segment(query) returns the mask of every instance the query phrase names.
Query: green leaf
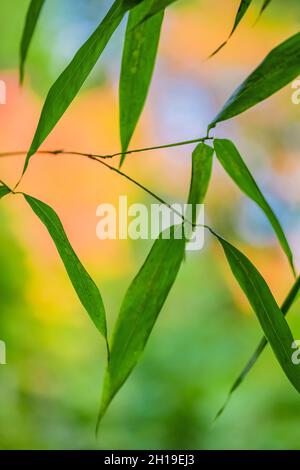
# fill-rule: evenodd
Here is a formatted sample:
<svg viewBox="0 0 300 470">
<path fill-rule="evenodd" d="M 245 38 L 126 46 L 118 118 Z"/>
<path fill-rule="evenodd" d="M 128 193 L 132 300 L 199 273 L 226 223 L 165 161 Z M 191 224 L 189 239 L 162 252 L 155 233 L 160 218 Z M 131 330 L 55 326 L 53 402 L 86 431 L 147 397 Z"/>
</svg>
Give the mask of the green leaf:
<svg viewBox="0 0 300 470">
<path fill-rule="evenodd" d="M 300 364 L 294 364 L 292 361 L 292 346 L 294 339 L 289 327 L 267 284 L 259 272 L 246 256 L 229 243 L 212 231 L 221 244 L 230 266 L 233 274 L 247 297 L 262 327 L 265 336 L 269 342 L 277 359 L 288 379 L 298 392 L 300 392 Z"/>
<path fill-rule="evenodd" d="M 24 193 L 24 197 L 29 205 L 45 226 L 53 240 L 75 290 L 84 308 L 85 308 L 91 319 L 101 334 L 106 338 L 107 332 L 105 310 L 100 293 L 96 285 L 78 258 L 69 241 L 59 218 L 55 211 L 49 206 L 43 202 Z"/>
<path fill-rule="evenodd" d="M 46 0 L 31 0 L 27 14 L 24 28 L 21 42 L 20 51 L 20 68 L 19 66 L 20 74 L 20 83 L 23 84 L 25 63 L 27 56 L 28 52 L 31 42 L 40 14 Z"/>
<path fill-rule="evenodd" d="M 55 126 L 76 96 L 99 58 L 114 32 L 120 23 L 126 12 L 135 5 L 137 5 L 142 0 L 116 0 L 109 11 L 94 32 L 78 51 L 70 63 L 50 89 L 43 108 L 35 135 L 26 159 L 23 173 L 24 175 L 31 157 L 37 150 Z"/>
<path fill-rule="evenodd" d="M 270 4 L 272 0 L 264 0 L 264 2 L 261 8 L 260 13 L 260 17 L 262 14 L 269 5 Z"/>
<path fill-rule="evenodd" d="M 10 193 L 11 193 L 11 190 L 5 185 L 0 185 L 0 199 L 1 199 Z"/>
<path fill-rule="evenodd" d="M 279 242 L 287 257 L 294 273 L 293 256 L 289 245 L 283 230 L 276 216 L 261 192 L 254 179 L 235 146 L 230 140 L 224 139 L 214 139 L 214 146 L 216 153 L 218 159 L 228 174 L 242 191 L 262 209 L 272 226 L 278 238 Z"/>
<path fill-rule="evenodd" d="M 210 58 L 217 54 L 227 43 L 235 31 L 239 24 L 243 18 L 252 2 L 252 0 L 241 0 L 235 19 L 233 27 L 226 41 L 225 41 L 209 56 Z"/>
<path fill-rule="evenodd" d="M 197 213 L 195 209 L 197 204 L 203 204 L 208 188 L 212 170 L 213 155 L 214 151 L 213 148 L 203 143 L 199 143 L 196 147 L 192 155 L 192 174 L 189 194 L 188 199 L 188 204 L 192 204 L 194 206 L 192 219 L 192 223 L 195 224 L 197 217 Z"/>
<path fill-rule="evenodd" d="M 122 152 L 126 152 L 145 103 L 153 73 L 157 52 L 164 13 L 163 11 L 150 18 L 150 19 L 140 24 L 140 20 L 146 15 L 153 0 L 144 0 L 141 4 L 132 10 L 129 15 L 125 39 L 122 62 L 120 81 L 120 128 Z M 123 154 L 121 160 L 121 165 L 125 158 L 125 154 Z"/>
<path fill-rule="evenodd" d="M 151 17 L 164 10 L 170 5 L 176 1 L 177 0 L 152 0 L 152 5 L 142 18 L 141 17 L 140 24 L 145 21 L 151 18 Z"/>
<path fill-rule="evenodd" d="M 249 360 L 238 377 L 234 382 L 232 386 L 229 391 L 227 398 L 224 404 L 217 414 L 215 419 L 217 419 L 223 412 L 228 404 L 231 397 L 234 392 L 241 384 L 245 379 L 248 374 L 258 359 L 268 343 L 267 337 L 263 337 Z M 294 303 L 297 299 L 300 289 L 300 277 L 298 277 L 292 288 L 289 293 L 284 302 L 281 308 L 282 314 L 286 315 Z"/>
<path fill-rule="evenodd" d="M 237 89 L 225 104 L 222 109 L 209 126 L 209 130 L 215 127 L 217 123 L 227 120 L 243 112 L 261 102 L 275 93 L 296 78 L 300 73 L 300 33 L 297 33 L 271 51 L 264 60 Z"/>
<path fill-rule="evenodd" d="M 140 358 L 154 325 L 177 275 L 184 255 L 185 245 L 185 240 L 182 236 L 181 239 L 176 238 L 176 228 L 172 227 L 170 239 L 164 239 L 162 234 L 155 242 L 144 264 L 127 291 L 114 329 L 112 342 L 110 359 L 105 378 L 101 406 L 98 423 L 99 424 L 111 401 L 126 380 Z"/>
</svg>

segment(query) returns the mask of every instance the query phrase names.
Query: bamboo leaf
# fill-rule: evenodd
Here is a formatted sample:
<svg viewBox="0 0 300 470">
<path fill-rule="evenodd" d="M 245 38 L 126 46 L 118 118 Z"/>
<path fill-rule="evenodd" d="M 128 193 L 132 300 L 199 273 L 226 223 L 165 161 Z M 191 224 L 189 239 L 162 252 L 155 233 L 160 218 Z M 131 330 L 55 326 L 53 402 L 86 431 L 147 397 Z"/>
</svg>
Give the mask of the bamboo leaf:
<svg viewBox="0 0 300 470">
<path fill-rule="evenodd" d="M 262 14 L 269 5 L 270 4 L 272 0 L 264 0 L 264 2 L 262 6 L 260 11 L 260 15 L 259 16 L 263 15 Z"/>
<path fill-rule="evenodd" d="M 20 52 L 20 65 L 19 69 L 20 77 L 20 83 L 23 84 L 25 63 L 27 56 L 28 52 L 35 30 L 40 14 L 46 0 L 31 0 L 27 14 L 25 24 L 21 41 Z"/>
<path fill-rule="evenodd" d="M 114 329 L 111 350 L 110 361 L 108 365 L 104 382 L 101 406 L 98 421 L 98 426 L 110 403 L 128 377 L 138 361 L 142 353 L 164 303 L 175 280 L 184 257 L 187 240 L 185 236 L 185 230 L 184 225 L 171 227 L 167 232 L 163 232 L 155 242 L 144 264 L 129 288 L 123 301 L 117 322 Z M 188 202 L 194 206 L 203 202 L 208 186 L 211 174 L 212 165 L 213 149 L 202 142 L 195 149 L 192 156 L 192 171 Z M 196 210 L 193 216 L 193 224 L 196 219 Z"/>
<path fill-rule="evenodd" d="M 43 202 L 28 195 L 24 194 L 25 199 L 31 208 L 45 226 L 54 242 L 73 286 L 84 308 L 85 308 L 91 319 L 101 334 L 106 338 L 107 332 L 105 310 L 101 295 L 96 285 L 78 258 L 71 245 L 64 230 L 63 226 L 56 212 L 49 206 Z"/>
<path fill-rule="evenodd" d="M 217 54 L 227 43 L 237 28 L 239 24 L 243 18 L 252 2 L 252 0 L 241 0 L 235 19 L 233 27 L 226 41 L 225 41 L 208 57 L 210 58 Z"/>
<path fill-rule="evenodd" d="M 278 91 L 297 77 L 300 73 L 300 33 L 297 33 L 271 51 L 264 60 L 237 89 L 225 104 L 222 109 L 209 126 L 209 130 L 215 127 L 217 123 L 227 120 L 245 111 L 266 99 Z"/>
<path fill-rule="evenodd" d="M 140 24 L 145 21 L 151 18 L 151 17 L 164 10 L 169 6 L 177 0 L 152 0 L 152 5 L 149 9 L 140 20 Z"/>
<path fill-rule="evenodd" d="M 141 0 L 116 0 L 107 14 L 93 33 L 77 52 L 71 62 L 52 86 L 45 101 L 35 135 L 29 151 L 27 155 L 23 173 L 24 174 L 27 168 L 30 158 L 37 150 L 55 126 L 76 96 L 104 50 L 112 35 L 120 23 L 126 12 L 131 8 L 141 2 Z"/>
<path fill-rule="evenodd" d="M 1 199 L 10 193 L 11 193 L 11 190 L 5 185 L 0 185 L 0 199 Z"/>
<path fill-rule="evenodd" d="M 234 144 L 230 140 L 224 139 L 214 139 L 214 146 L 216 153 L 218 159 L 228 174 L 242 191 L 262 209 L 276 233 L 278 240 L 288 259 L 294 273 L 293 255 L 283 230 L 276 216 L 261 192 L 254 179 Z"/>
<path fill-rule="evenodd" d="M 126 380 L 138 361 L 146 345 L 147 341 L 179 270 L 184 255 L 185 245 L 185 240 L 182 236 L 180 239 L 176 238 L 176 230 L 182 226 L 170 230 L 171 239 L 165 239 L 162 234 L 155 242 L 144 264 L 130 286 L 123 301 L 113 334 L 110 359 L 105 378 L 101 406 L 98 423 L 99 424 L 113 398 Z"/>
<path fill-rule="evenodd" d="M 232 245 L 216 234 L 212 231 L 221 244 L 233 274 L 247 297 L 260 323 L 266 338 L 269 342 L 278 361 L 282 369 L 289 380 L 298 392 L 300 392 L 300 364 L 294 364 L 292 361 L 292 346 L 294 339 L 289 327 L 266 282 L 250 260 Z"/>
<path fill-rule="evenodd" d="M 192 204 L 194 206 L 192 219 L 192 223 L 195 224 L 197 217 L 196 209 L 196 205 L 204 202 L 205 196 L 208 189 L 210 179 L 212 170 L 213 155 L 214 151 L 211 147 L 203 143 L 199 143 L 196 147 L 192 155 L 192 172 L 190 188 L 188 199 L 188 204 Z"/>
<path fill-rule="evenodd" d="M 139 25 L 140 21 L 147 13 L 152 4 L 152 0 L 144 0 L 142 3 L 132 10 L 129 14 L 124 46 L 120 80 L 120 128 L 122 152 L 126 152 L 144 106 L 153 74 L 164 13 L 164 10 Z M 125 158 L 125 153 L 121 158 L 121 165 Z"/>
<path fill-rule="evenodd" d="M 267 337 L 263 337 L 249 360 L 238 377 L 234 382 L 232 386 L 229 391 L 228 396 L 224 404 L 217 414 L 215 419 L 217 419 L 223 412 L 228 404 L 231 397 L 234 392 L 241 384 L 245 379 L 248 374 L 259 358 L 268 343 Z M 298 277 L 283 304 L 281 308 L 283 315 L 286 315 L 294 303 L 297 299 L 300 289 L 300 277 Z"/>
</svg>

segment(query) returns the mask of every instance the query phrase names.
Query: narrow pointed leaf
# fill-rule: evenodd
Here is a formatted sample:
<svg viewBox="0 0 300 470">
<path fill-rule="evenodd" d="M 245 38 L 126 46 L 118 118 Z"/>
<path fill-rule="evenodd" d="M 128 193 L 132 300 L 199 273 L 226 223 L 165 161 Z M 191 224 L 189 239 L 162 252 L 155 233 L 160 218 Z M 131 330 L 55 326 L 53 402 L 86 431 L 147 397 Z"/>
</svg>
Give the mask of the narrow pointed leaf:
<svg viewBox="0 0 300 470">
<path fill-rule="evenodd" d="M 46 0 L 31 0 L 27 14 L 25 24 L 21 41 L 20 52 L 20 83 L 23 84 L 24 75 L 24 71 L 25 63 L 32 38 L 34 34 L 35 30 L 40 14 Z"/>
<path fill-rule="evenodd" d="M 208 188 L 212 170 L 212 166 L 213 156 L 214 151 L 213 148 L 203 143 L 199 143 L 195 149 L 192 155 L 192 173 L 190 189 L 188 199 L 188 204 L 192 204 L 194 206 L 192 219 L 192 223 L 195 224 L 197 217 L 197 213 L 195 209 L 197 204 L 203 204 Z"/>
<path fill-rule="evenodd" d="M 228 41 L 235 31 L 239 24 L 243 18 L 252 2 L 252 0 L 241 0 L 235 19 L 233 27 L 229 35 L 227 40 L 220 45 L 209 57 L 213 57 L 215 55 L 226 45 Z"/>
<path fill-rule="evenodd" d="M 279 221 L 261 192 L 254 179 L 242 158 L 234 144 L 230 140 L 224 139 L 214 139 L 214 146 L 216 153 L 218 159 L 228 174 L 242 191 L 262 209 L 272 226 L 276 234 L 280 244 L 286 255 L 294 273 L 293 256 L 286 237 Z"/>
<path fill-rule="evenodd" d="M 78 258 L 71 245 L 64 230 L 63 226 L 56 212 L 49 206 L 43 202 L 24 193 L 24 197 L 29 205 L 44 225 L 48 231 L 55 244 L 73 286 L 84 308 L 85 308 L 91 319 L 101 334 L 106 338 L 106 321 L 105 310 L 101 295 L 96 285 Z"/>
<path fill-rule="evenodd" d="M 98 425 L 112 399 L 126 380 L 138 361 L 146 345 L 147 341 L 179 270 L 184 255 L 185 245 L 185 240 L 176 238 L 176 228 L 172 226 L 170 239 L 164 239 L 161 234 L 154 244 L 144 264 L 127 291 L 114 329 L 112 342 L 110 359 L 105 378 L 102 400 Z"/>
<path fill-rule="evenodd" d="M 209 126 L 209 130 L 215 127 L 217 123 L 227 120 L 245 111 L 266 99 L 295 79 L 300 73 L 300 33 L 297 33 L 271 51 L 264 60 L 237 89 L 225 104 L 222 109 Z"/>
<path fill-rule="evenodd" d="M 11 191 L 8 187 L 4 185 L 0 185 L 0 199 L 1 199 L 10 193 L 11 193 Z"/>
<path fill-rule="evenodd" d="M 264 2 L 261 8 L 260 12 L 260 16 L 261 16 L 263 12 L 264 12 L 271 2 L 273 0 L 264 0 Z"/>
<path fill-rule="evenodd" d="M 147 14 L 149 8 L 152 4 L 152 0 L 144 0 L 142 3 L 132 10 L 129 14 L 123 53 L 120 81 L 120 130 L 122 151 L 126 152 L 144 106 L 153 74 L 164 13 L 164 10 L 139 25 L 140 20 Z M 121 165 L 125 157 L 123 153 L 121 160 Z"/>
<path fill-rule="evenodd" d="M 268 343 L 267 337 L 263 337 L 259 343 L 251 357 L 242 371 L 234 382 L 232 386 L 229 391 L 228 396 L 225 403 L 216 415 L 216 419 L 222 414 L 228 404 L 230 399 L 232 395 L 245 379 L 265 348 Z M 297 299 L 300 289 L 300 277 L 298 277 L 295 283 L 290 291 L 281 308 L 283 315 L 286 315 L 294 303 Z"/>
<path fill-rule="evenodd" d="M 126 12 L 131 8 L 138 4 L 142 0 L 116 0 L 107 14 L 93 33 L 89 38 L 77 52 L 71 62 L 52 86 L 45 101 L 35 135 L 26 159 L 23 174 L 26 170 L 31 156 L 35 153 L 46 138 L 55 126 L 76 96 L 90 73 L 98 60 L 114 32 L 120 23 Z"/>
<path fill-rule="evenodd" d="M 177 0 L 152 0 L 152 5 L 148 10 L 142 17 L 140 20 L 140 24 L 160 12 L 164 10 L 169 6 Z"/>
<path fill-rule="evenodd" d="M 281 310 L 275 300 L 266 282 L 258 271 L 248 258 L 232 245 L 216 234 L 215 235 L 221 244 L 233 274 L 247 297 L 262 327 L 265 336 L 269 342 L 278 361 L 282 369 L 289 380 L 298 392 L 300 392 L 300 364 L 294 364 L 292 361 L 292 346 L 294 339 L 290 329 Z"/>
</svg>

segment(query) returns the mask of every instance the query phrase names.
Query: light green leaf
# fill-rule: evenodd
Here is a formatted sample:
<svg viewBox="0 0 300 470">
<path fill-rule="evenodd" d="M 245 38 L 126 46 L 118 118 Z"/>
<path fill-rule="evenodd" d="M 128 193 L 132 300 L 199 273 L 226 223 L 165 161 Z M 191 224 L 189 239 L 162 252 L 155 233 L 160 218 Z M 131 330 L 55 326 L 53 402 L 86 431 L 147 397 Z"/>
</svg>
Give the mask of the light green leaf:
<svg viewBox="0 0 300 470">
<path fill-rule="evenodd" d="M 152 4 L 152 0 L 144 0 L 142 3 L 132 10 L 129 14 L 124 46 L 120 80 L 120 128 L 122 152 L 126 152 L 145 103 L 153 73 L 156 58 L 164 12 L 164 10 L 139 25 L 140 20 L 147 14 L 149 8 Z M 122 164 L 126 154 L 122 154 L 121 163 Z"/>
<path fill-rule="evenodd" d="M 55 126 L 76 96 L 99 58 L 114 32 L 120 23 L 125 14 L 129 9 L 138 4 L 142 0 L 116 0 L 109 11 L 94 32 L 78 51 L 70 63 L 51 88 L 45 102 L 34 138 L 27 156 L 23 171 L 23 175 L 27 168 L 30 158 L 37 150 Z"/>
<path fill-rule="evenodd" d="M 20 83 L 23 84 L 25 62 L 33 35 L 42 9 L 45 2 L 45 0 L 31 0 L 27 14 L 24 28 L 21 42 L 20 51 Z"/>
<path fill-rule="evenodd" d="M 247 297 L 262 327 L 265 336 L 269 342 L 277 359 L 288 379 L 298 392 L 300 392 L 300 364 L 293 364 L 292 357 L 294 339 L 289 327 L 266 282 L 250 260 L 237 249 L 229 243 L 213 232 L 221 244 L 230 266 L 233 274 Z"/>
<path fill-rule="evenodd" d="M 176 1 L 177 0 L 152 0 L 152 5 L 142 18 L 141 17 L 140 24 L 160 12 L 164 10 L 170 5 Z"/>
<path fill-rule="evenodd" d="M 297 33 L 271 51 L 264 60 L 248 78 L 242 83 L 225 104 L 221 111 L 215 118 L 209 126 L 209 130 L 215 127 L 217 123 L 227 120 L 243 112 L 261 102 L 275 93 L 296 78 L 300 73 L 300 33 Z"/>
<path fill-rule="evenodd" d="M 24 197 L 29 205 L 45 226 L 53 240 L 75 290 L 84 308 L 85 308 L 91 319 L 101 334 L 106 338 L 107 332 L 105 310 L 100 293 L 96 285 L 78 258 L 69 241 L 59 218 L 55 211 L 49 206 L 43 202 L 24 193 Z"/>
<path fill-rule="evenodd" d="M 238 377 L 234 382 L 232 386 L 229 391 L 228 396 L 225 403 L 216 415 L 216 419 L 222 414 L 228 404 L 231 397 L 234 392 L 241 384 L 245 379 L 248 374 L 258 359 L 268 343 L 267 337 L 263 337 L 255 350 L 255 351 Z M 297 299 L 300 289 L 300 277 L 298 277 L 296 281 L 285 300 L 281 308 L 282 314 L 286 315 L 294 303 Z"/>
<path fill-rule="evenodd" d="M 106 373 L 98 424 L 105 413 L 111 401 L 126 380 L 140 358 L 159 314 L 178 273 L 184 255 L 185 245 L 185 240 L 182 236 L 180 240 L 176 238 L 176 230 L 182 228 L 178 225 L 177 229 L 173 226 L 170 232 L 171 239 L 164 239 L 162 235 L 156 240 L 144 264 L 127 291 L 114 329 L 112 342 L 110 359 Z"/>
<path fill-rule="evenodd" d="M 239 24 L 243 18 L 252 2 L 252 0 L 241 0 L 235 19 L 233 27 L 226 41 L 225 41 L 208 57 L 212 57 L 218 53 L 227 43 L 235 31 Z"/>
<path fill-rule="evenodd" d="M 192 219 L 192 223 L 195 224 L 197 217 L 197 213 L 195 209 L 197 204 L 202 204 L 204 201 L 206 193 L 207 192 L 211 175 L 212 169 L 213 154 L 214 152 L 213 148 L 203 143 L 199 143 L 195 149 L 192 155 L 192 172 L 190 188 L 188 199 L 188 204 L 192 204 L 194 206 Z"/>
<path fill-rule="evenodd" d="M 254 179 L 234 144 L 230 140 L 224 139 L 214 139 L 214 146 L 216 153 L 218 159 L 228 174 L 242 191 L 262 209 L 272 226 L 278 238 L 279 242 L 287 257 L 294 273 L 293 256 L 289 245 L 283 230 L 276 216 L 261 192 Z"/>
</svg>

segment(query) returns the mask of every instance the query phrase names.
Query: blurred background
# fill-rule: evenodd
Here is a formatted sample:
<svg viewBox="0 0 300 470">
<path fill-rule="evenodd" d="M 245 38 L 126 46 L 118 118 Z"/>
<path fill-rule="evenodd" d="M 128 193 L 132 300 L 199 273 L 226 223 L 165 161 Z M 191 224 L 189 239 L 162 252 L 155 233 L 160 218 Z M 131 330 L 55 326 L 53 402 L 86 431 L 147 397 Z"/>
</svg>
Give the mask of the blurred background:
<svg viewBox="0 0 300 470">
<path fill-rule="evenodd" d="M 214 416 L 225 400 L 229 388 L 261 338 L 260 326 L 229 270 L 219 246 L 207 235 L 204 250 L 188 255 L 154 330 L 140 363 L 113 403 L 102 424 L 99 439 L 94 438 L 94 428 L 99 404 L 105 359 L 103 342 L 78 301 L 51 240 L 41 224 L 19 195 L 1 200 L 0 263 L 0 339 L 7 344 L 7 365 L 0 366 L 0 449 L 299 449 L 300 398 L 282 373 L 271 351 L 267 349 L 245 382 L 233 396 L 224 414 L 213 424 Z M 300 6 L 298 0 L 274 1 L 255 25 L 262 1 L 256 1 L 228 45 L 210 61 L 205 59 L 229 35 L 239 0 L 180 0 L 166 13 L 155 74 L 147 104 L 132 143 L 131 148 L 195 138 L 204 135 L 208 123 L 231 93 L 273 47 L 297 31 L 300 17 Z M 100 241 L 96 236 L 96 208 L 101 202 L 117 204 L 119 195 L 128 195 L 129 202 L 154 202 L 148 196 L 119 176 L 84 158 L 72 156 L 34 156 L 21 189 L 51 205 L 59 214 L 73 247 L 101 290 L 107 311 L 110 333 L 126 289 L 145 258 L 152 243 L 143 241 Z M 98 23 L 112 2 L 95 0 L 52 0 L 46 2 L 30 51 L 24 89 L 18 86 L 18 49 L 29 0 L 2 0 L 0 7 L 2 38 L 0 45 L 0 78 L 7 84 L 7 104 L 0 106 L 0 152 L 29 149 L 45 96 L 51 85 Z M 231 138 L 237 145 L 283 225 L 295 254 L 297 266 L 300 262 L 299 118 L 300 107 L 292 103 L 291 84 L 267 101 L 216 129 L 215 136 Z M 118 82 L 125 23 L 117 32 L 81 92 L 44 144 L 43 149 L 62 149 L 100 153 L 119 152 L 118 107 Z M 282 302 L 293 282 L 287 262 L 267 221 L 254 204 L 241 195 L 216 161 L 206 204 L 206 221 L 240 248 L 250 257 L 268 282 L 278 302 Z M 170 202 L 185 202 L 188 191 L 192 146 L 136 154 L 127 158 L 124 170 Z M 20 175 L 24 157 L 0 158 L 0 178 L 13 186 Z M 299 302 L 288 315 L 295 338 L 300 338 Z"/>
</svg>

